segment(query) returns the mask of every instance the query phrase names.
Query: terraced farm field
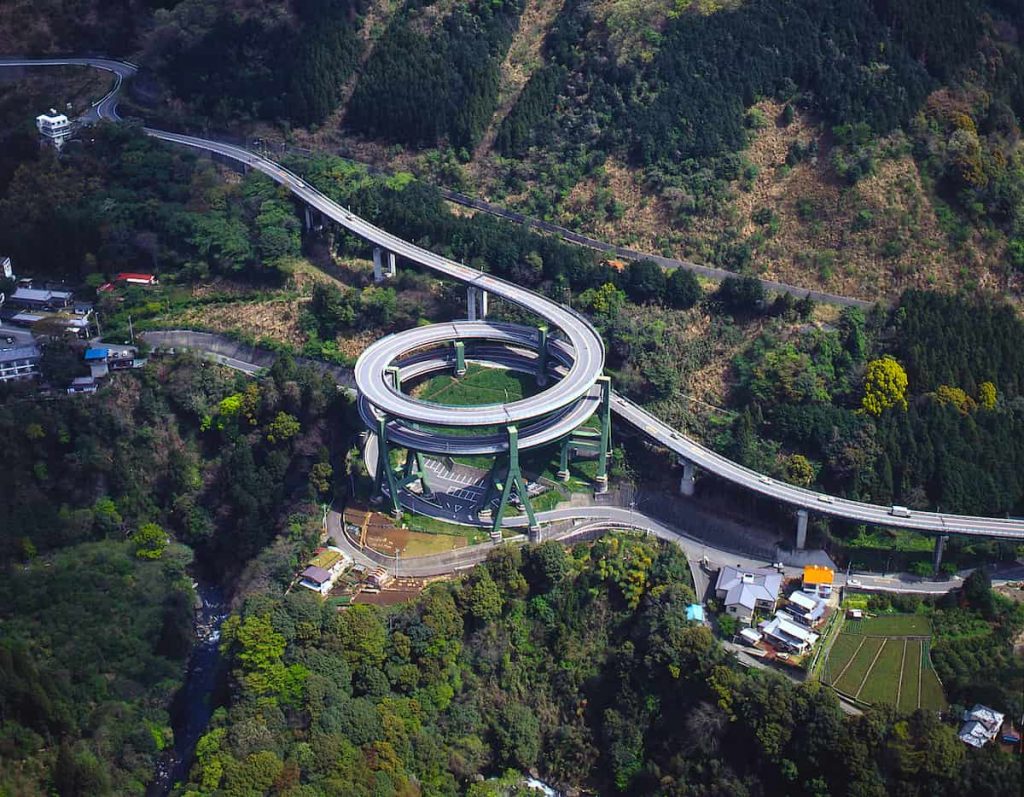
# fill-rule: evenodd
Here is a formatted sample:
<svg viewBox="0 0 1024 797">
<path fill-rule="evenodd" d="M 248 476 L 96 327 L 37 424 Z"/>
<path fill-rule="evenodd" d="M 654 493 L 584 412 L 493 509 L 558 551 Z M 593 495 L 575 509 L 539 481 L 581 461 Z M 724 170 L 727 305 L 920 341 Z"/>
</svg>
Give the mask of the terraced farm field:
<svg viewBox="0 0 1024 797">
<path fill-rule="evenodd" d="M 840 693 L 867 703 L 889 703 L 906 712 L 920 707 L 940 711 L 946 704 L 943 691 L 928 656 L 931 634 L 929 618 L 919 615 L 895 615 L 847 622 L 829 652 L 823 679 Z"/>
</svg>

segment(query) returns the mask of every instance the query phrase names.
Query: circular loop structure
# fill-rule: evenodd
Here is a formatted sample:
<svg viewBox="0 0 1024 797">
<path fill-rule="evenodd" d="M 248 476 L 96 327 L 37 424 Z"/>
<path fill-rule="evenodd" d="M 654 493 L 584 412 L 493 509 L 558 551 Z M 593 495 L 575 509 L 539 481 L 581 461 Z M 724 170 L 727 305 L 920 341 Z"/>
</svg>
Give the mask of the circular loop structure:
<svg viewBox="0 0 1024 797">
<path fill-rule="evenodd" d="M 548 444 L 568 435 L 595 413 L 600 401 L 600 390 L 595 386 L 603 365 L 603 345 L 595 352 L 587 335 L 579 335 L 582 357 L 570 341 L 544 337 L 538 329 L 506 323 L 460 321 L 421 327 L 385 337 L 367 348 L 356 363 L 355 372 L 361 418 L 372 429 L 384 418 L 390 442 L 422 452 L 461 455 L 498 453 L 508 449 L 507 426 L 518 426 L 519 447 L 525 449 Z M 466 345 L 466 361 L 537 375 L 539 382 L 552 385 L 534 396 L 507 403 L 464 407 L 421 401 L 401 391 L 402 383 L 456 366 L 455 344 Z M 581 331 L 591 331 L 585 321 Z"/>
</svg>

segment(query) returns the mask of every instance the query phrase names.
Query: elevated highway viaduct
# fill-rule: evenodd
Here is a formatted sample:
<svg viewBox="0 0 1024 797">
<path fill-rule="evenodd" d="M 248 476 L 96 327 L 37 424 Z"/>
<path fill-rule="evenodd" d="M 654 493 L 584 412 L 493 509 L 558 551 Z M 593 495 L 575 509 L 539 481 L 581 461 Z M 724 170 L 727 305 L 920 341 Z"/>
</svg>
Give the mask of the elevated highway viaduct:
<svg viewBox="0 0 1024 797">
<path fill-rule="evenodd" d="M 519 423 L 560 411 L 567 412 L 592 398 L 604 364 L 604 345 L 597 331 L 584 316 L 546 297 L 489 274 L 483 273 L 400 239 L 352 213 L 276 162 L 234 145 L 145 127 L 145 134 L 164 141 L 212 153 L 265 173 L 323 216 L 380 249 L 374 260 L 392 269 L 394 255 L 466 285 L 470 292 L 470 316 L 480 317 L 486 293 L 491 294 L 529 310 L 561 333 L 564 353 L 571 351 L 571 363 L 564 364 L 564 374 L 554 387 L 531 400 L 484 409 L 488 421 L 493 414 L 499 423 Z M 793 507 L 796 511 L 798 547 L 805 537 L 809 512 L 872 525 L 910 529 L 935 535 L 937 560 L 945 538 L 952 534 L 1005 540 L 1024 540 L 1024 520 L 913 511 L 850 500 L 782 483 L 735 463 L 682 434 L 618 394 L 610 393 L 611 411 L 655 442 L 672 452 L 683 466 L 682 492 L 691 492 L 698 471 L 705 471 L 754 493 Z M 0 65 L 91 65 L 117 74 L 116 87 L 92 107 L 95 118 L 117 121 L 117 101 L 122 79 L 134 73 L 135 66 L 98 57 L 37 60 L 0 59 Z M 395 386 L 388 387 L 384 357 L 375 360 L 367 372 L 367 383 L 374 386 L 368 403 L 394 417 L 423 421 L 423 408 L 407 405 Z M 466 421 L 466 410 L 455 413 L 442 406 L 435 417 L 453 425 L 479 426 L 482 420 Z"/>
</svg>

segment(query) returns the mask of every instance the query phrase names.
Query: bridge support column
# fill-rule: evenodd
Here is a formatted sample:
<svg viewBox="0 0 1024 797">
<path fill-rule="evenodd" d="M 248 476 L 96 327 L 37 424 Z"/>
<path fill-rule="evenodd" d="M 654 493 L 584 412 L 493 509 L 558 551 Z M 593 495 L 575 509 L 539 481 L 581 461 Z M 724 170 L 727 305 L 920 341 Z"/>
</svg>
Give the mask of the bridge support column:
<svg viewBox="0 0 1024 797">
<path fill-rule="evenodd" d="M 377 419 L 377 434 L 378 454 L 377 465 L 374 483 L 374 501 L 379 502 L 383 499 L 384 487 L 386 482 L 389 502 L 392 514 L 397 518 L 401 516 L 401 507 L 399 501 L 399 491 L 398 480 L 391 465 L 390 456 L 390 449 L 387 438 L 387 420 L 386 416 Z"/>
<path fill-rule="evenodd" d="M 405 462 L 403 467 L 402 486 L 406 486 L 418 481 L 420 484 L 421 495 L 429 497 L 433 492 L 429 485 L 427 475 L 427 471 L 422 453 L 408 449 L 407 450 Z"/>
<path fill-rule="evenodd" d="M 494 515 L 492 530 L 492 536 L 498 537 L 501 533 L 502 523 L 514 488 L 528 519 L 530 537 L 539 536 L 540 530 L 528 493 L 527 486 L 520 467 L 518 445 L 518 431 L 516 426 L 510 424 L 507 428 L 508 442 L 508 466 L 503 485 L 498 485 L 501 489 L 501 495 L 497 511 Z"/>
<path fill-rule="evenodd" d="M 460 377 L 466 374 L 465 353 L 465 345 L 463 341 L 454 341 L 455 357 L 455 376 Z"/>
<path fill-rule="evenodd" d="M 383 281 L 382 261 L 383 251 L 380 247 L 374 247 L 373 252 L 373 265 L 374 281 L 378 283 Z"/>
<path fill-rule="evenodd" d="M 607 492 L 608 484 L 608 477 L 607 466 L 610 455 L 611 436 L 611 379 L 606 376 L 600 376 L 597 381 L 601 389 L 601 406 L 599 412 L 601 426 L 597 470 L 595 478 L 596 486 L 595 492 L 599 494 Z"/>
<path fill-rule="evenodd" d="M 395 390 L 401 392 L 402 388 L 400 368 L 394 366 L 389 366 L 384 370 L 390 379 Z"/>
<path fill-rule="evenodd" d="M 560 481 L 565 482 L 569 480 L 570 473 L 568 469 L 570 448 L 572 443 L 572 437 L 568 436 L 562 442 L 560 449 L 560 467 L 557 476 Z"/>
<path fill-rule="evenodd" d="M 799 551 L 805 549 L 806 545 L 808 518 L 808 511 L 805 509 L 799 509 L 796 514 L 797 518 L 796 543 L 796 547 Z"/>
<path fill-rule="evenodd" d="M 946 535 L 940 535 L 936 537 L 935 541 L 933 557 L 933 569 L 936 576 L 939 572 L 941 567 L 945 544 L 948 538 Z"/>
<path fill-rule="evenodd" d="M 393 278 L 396 277 L 397 271 L 397 257 L 395 253 L 389 251 L 386 253 L 387 257 L 387 267 L 384 275 L 389 278 Z"/>
<path fill-rule="evenodd" d="M 488 312 L 488 293 L 484 290 L 470 285 L 467 289 L 467 320 L 472 321 L 482 320 L 486 319 Z"/>
<path fill-rule="evenodd" d="M 547 375 L 546 370 L 548 359 L 548 335 L 549 329 L 545 326 L 538 326 L 539 339 L 538 346 L 538 364 L 536 378 L 536 382 L 538 386 L 542 387 L 547 384 Z"/>
<path fill-rule="evenodd" d="M 681 495 L 688 497 L 692 497 L 695 492 L 695 480 L 696 468 L 693 463 L 680 458 L 679 462 L 683 469 L 679 489 Z"/>
<path fill-rule="evenodd" d="M 305 227 L 307 231 L 311 231 L 313 228 L 311 210 L 307 204 L 305 207 Z"/>
</svg>

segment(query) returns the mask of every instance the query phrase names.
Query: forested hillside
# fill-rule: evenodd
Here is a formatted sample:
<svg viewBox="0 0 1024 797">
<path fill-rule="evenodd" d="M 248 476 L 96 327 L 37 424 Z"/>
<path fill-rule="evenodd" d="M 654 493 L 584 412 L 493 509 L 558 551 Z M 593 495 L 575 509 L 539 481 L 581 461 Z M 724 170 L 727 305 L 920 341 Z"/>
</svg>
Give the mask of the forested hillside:
<svg viewBox="0 0 1024 797">
<path fill-rule="evenodd" d="M 265 284 L 279 284 L 289 258 L 300 254 L 300 225 L 289 198 L 268 179 L 255 175 L 241 182 L 226 182 L 211 162 L 197 159 L 192 153 L 158 144 L 134 128 L 101 124 L 87 143 L 71 148 L 60 158 L 51 150 L 34 147 L 6 174 L 0 170 L 0 213 L 6 221 L 0 231 L 0 250 L 12 257 L 24 273 L 45 277 L 103 282 L 103 276 L 129 268 L 166 274 L 180 272 L 184 280 L 219 274 Z"/>
<path fill-rule="evenodd" d="M 372 3 L 367 0 L 286 0 L 107 4 L 96 1 L 82 5 L 15 3 L 0 13 L 0 38 L 14 52 L 101 50 L 136 58 L 143 69 L 130 92 L 136 113 L 172 126 L 213 129 L 233 135 L 294 139 L 320 147 L 339 147 L 386 165 L 401 164 L 434 179 L 617 242 L 866 298 L 894 297 L 907 288 L 975 289 L 981 286 L 1019 295 L 1024 287 L 1024 232 L 1020 228 L 1024 173 L 1017 143 L 1024 102 L 1024 60 L 1018 43 L 1022 9 L 1016 0 L 793 0 L 617 2 L 569 0 L 543 11 L 541 29 L 530 25 L 518 51 L 536 54 L 505 61 L 525 11 L 535 21 L 537 5 L 526 0 Z"/>
<path fill-rule="evenodd" d="M 142 794 L 153 776 L 156 758 L 173 743 L 168 712 L 193 642 L 191 561 L 195 549 L 198 568 L 228 582 L 244 571 L 246 583 L 286 582 L 320 536 L 314 500 L 331 492 L 330 445 L 344 446 L 346 429 L 334 386 L 315 373 L 283 363 L 256 382 L 215 366 L 178 358 L 114 377 L 94 398 L 65 397 L 42 401 L 7 388 L 0 394 L 0 426 L 5 442 L 4 467 L 0 473 L 0 740 L 0 794 L 65 795 Z M 310 486 L 314 468 L 320 477 Z"/>
<path fill-rule="evenodd" d="M 503 549 L 457 582 L 432 585 L 418 600 L 386 610 L 360 604 L 339 613 L 306 594 L 253 594 L 225 626 L 224 640 L 233 671 L 232 699 L 200 742 L 189 788 L 193 794 L 464 794 L 479 797 L 513 794 L 519 774 L 530 767 L 561 788 L 587 788 L 606 795 L 854 795 L 894 793 L 917 796 L 1015 793 L 1020 787 L 1020 770 L 1013 758 L 992 747 L 976 752 L 958 742 L 952 729 L 924 710 L 904 718 L 883 707 L 860 717 L 844 716 L 831 692 L 819 686 L 795 686 L 780 674 L 738 667 L 703 627 L 685 620 L 685 606 L 692 598 L 685 559 L 676 548 L 615 535 L 568 552 L 554 542 L 525 550 Z M 482 780 L 508 770 L 509 778 Z"/>
<path fill-rule="evenodd" d="M 499 66 L 508 48 L 522 9 L 523 0 L 500 0 L 496 2 L 455 3 L 452 12 L 432 30 L 424 11 L 417 15 L 415 4 L 410 3 L 405 14 L 398 15 L 377 45 L 360 78 L 348 108 L 346 123 L 355 131 L 411 145 L 428 146 L 446 142 L 455 147 L 472 147 L 478 140 L 494 112 L 498 94 Z"/>
</svg>

